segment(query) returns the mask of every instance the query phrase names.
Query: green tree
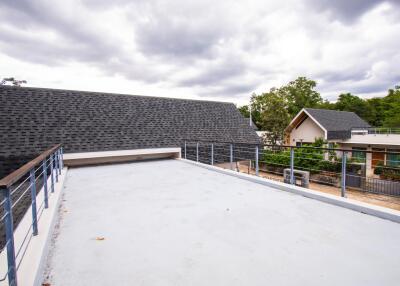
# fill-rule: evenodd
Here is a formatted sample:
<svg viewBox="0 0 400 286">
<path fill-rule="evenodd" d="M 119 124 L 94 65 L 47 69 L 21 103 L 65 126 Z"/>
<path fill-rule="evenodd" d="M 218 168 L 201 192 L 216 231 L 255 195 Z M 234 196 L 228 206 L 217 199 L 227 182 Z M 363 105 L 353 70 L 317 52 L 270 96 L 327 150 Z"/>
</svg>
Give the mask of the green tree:
<svg viewBox="0 0 400 286">
<path fill-rule="evenodd" d="M 287 103 L 286 99 L 280 91 L 276 89 L 271 89 L 269 93 L 264 93 L 258 97 L 256 101 L 256 105 L 259 109 L 260 113 L 260 124 L 263 130 L 268 132 L 264 136 L 265 141 L 270 144 L 275 144 L 283 141 L 284 137 L 284 130 L 287 126 L 290 120 L 290 116 L 288 112 Z"/>
<path fill-rule="evenodd" d="M 362 119 L 369 121 L 367 122 L 373 126 L 382 126 L 384 119 L 383 99 L 378 97 L 374 97 L 376 98 L 367 99 L 367 101 L 370 107 L 370 113 L 368 117 L 369 118 L 364 118 Z"/>
<path fill-rule="evenodd" d="M 337 110 L 354 112 L 355 113 L 368 122 L 370 122 L 374 121 L 375 115 L 374 116 L 375 113 L 369 102 L 349 93 L 343 93 L 345 94 L 340 94 L 338 100 L 335 105 L 335 109 Z"/>
<path fill-rule="evenodd" d="M 389 89 L 388 94 L 387 96 L 382 99 L 383 112 L 383 116 L 384 118 L 382 124 L 382 126 L 387 127 L 400 127 L 400 86 L 397 86 L 393 89 Z"/>
<path fill-rule="evenodd" d="M 238 108 L 239 112 L 244 116 L 242 117 L 248 118 L 250 117 L 249 106 L 247 105 L 243 105 L 245 106 L 242 106 Z"/>
<path fill-rule="evenodd" d="M 251 107 L 251 114 L 252 120 L 257 127 L 261 130 L 263 130 L 263 128 L 261 120 L 261 108 L 262 96 L 256 95 L 254 92 L 251 97 L 250 103 Z M 249 105 L 245 105 L 238 108 L 239 112 L 246 118 L 250 118 L 250 110 Z"/>
<path fill-rule="evenodd" d="M 295 80 L 290 82 L 287 85 L 280 88 L 279 91 L 286 98 L 288 106 L 288 110 L 289 114 L 293 117 L 303 108 L 315 108 L 322 104 L 323 102 L 322 98 L 319 93 L 315 90 L 316 82 L 305 77 L 299 77 Z"/>
</svg>

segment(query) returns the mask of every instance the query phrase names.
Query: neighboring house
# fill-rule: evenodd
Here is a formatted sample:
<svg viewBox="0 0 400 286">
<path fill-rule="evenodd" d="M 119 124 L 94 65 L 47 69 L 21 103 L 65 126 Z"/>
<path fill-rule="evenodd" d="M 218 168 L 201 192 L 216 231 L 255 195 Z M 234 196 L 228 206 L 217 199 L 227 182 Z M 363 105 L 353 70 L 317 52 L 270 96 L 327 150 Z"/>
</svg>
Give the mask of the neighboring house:
<svg viewBox="0 0 400 286">
<path fill-rule="evenodd" d="M 395 166 L 400 166 L 400 156 L 396 154 L 386 154 L 373 151 L 399 152 L 400 152 L 400 132 L 395 132 L 396 130 L 385 128 L 376 128 L 372 127 L 357 115 L 352 112 L 308 108 L 304 108 L 298 113 L 285 130 L 286 136 L 286 144 L 294 146 L 301 146 L 302 144 L 314 142 L 316 138 L 322 138 L 331 143 L 336 143 L 338 148 L 351 150 L 351 156 L 355 156 L 361 159 L 366 159 L 367 169 L 367 174 L 371 174 L 374 167 L 380 162 L 386 165 Z M 372 151 L 371 153 L 360 152 L 360 150 Z"/>
<path fill-rule="evenodd" d="M 207 140 L 218 142 L 227 142 L 260 143 L 260 139 L 256 133 L 254 126 L 250 126 L 249 121 L 242 116 L 233 103 L 155 97 L 53 89 L 22 87 L 0 86 L 0 178 L 14 169 L 30 160 L 48 148 L 58 143 L 62 143 L 66 153 L 73 152 L 82 152 L 103 151 L 182 146 L 184 139 Z"/>
</svg>

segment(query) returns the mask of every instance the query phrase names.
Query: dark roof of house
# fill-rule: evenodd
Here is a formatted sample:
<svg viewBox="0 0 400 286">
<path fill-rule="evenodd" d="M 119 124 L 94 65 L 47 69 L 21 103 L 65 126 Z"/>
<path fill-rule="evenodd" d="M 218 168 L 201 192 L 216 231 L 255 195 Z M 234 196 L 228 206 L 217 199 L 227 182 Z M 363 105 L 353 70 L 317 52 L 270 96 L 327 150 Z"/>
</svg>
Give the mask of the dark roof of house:
<svg viewBox="0 0 400 286">
<path fill-rule="evenodd" d="M 350 138 L 352 128 L 363 128 L 370 127 L 370 125 L 353 112 L 331 110 L 308 108 L 304 109 L 321 125 L 327 130 L 328 134 L 328 139 L 341 139 Z"/>
<path fill-rule="evenodd" d="M 180 146 L 184 139 L 190 139 L 260 143 L 259 138 L 253 128 L 232 103 L 130 95 L 40 88 L 0 86 L 0 156 L 14 156 L 20 154 L 30 154 L 35 155 L 58 143 L 62 143 L 66 152 L 82 152 Z"/>
</svg>

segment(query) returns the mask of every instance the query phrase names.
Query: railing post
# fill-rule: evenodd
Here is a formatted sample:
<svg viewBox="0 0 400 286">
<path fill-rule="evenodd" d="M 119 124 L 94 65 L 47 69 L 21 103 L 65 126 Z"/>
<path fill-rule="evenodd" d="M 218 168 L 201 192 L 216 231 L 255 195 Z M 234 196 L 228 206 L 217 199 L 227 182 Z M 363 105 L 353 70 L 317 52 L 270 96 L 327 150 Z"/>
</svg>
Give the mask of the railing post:
<svg viewBox="0 0 400 286">
<path fill-rule="evenodd" d="M 343 151 L 342 156 L 342 166 L 341 183 L 341 195 L 342 197 L 346 197 L 346 170 L 347 152 L 345 151 Z"/>
<path fill-rule="evenodd" d="M 212 142 L 211 147 L 211 165 L 214 165 L 214 145 Z"/>
<path fill-rule="evenodd" d="M 53 160 L 53 156 L 51 153 L 50 158 L 50 168 L 51 184 L 51 192 L 54 193 L 54 177 L 53 170 L 54 172 L 53 164 L 54 164 Z"/>
<path fill-rule="evenodd" d="M 290 184 L 294 185 L 295 184 L 294 171 L 294 148 L 292 147 L 290 147 Z"/>
<path fill-rule="evenodd" d="M 233 146 L 234 145 L 230 144 L 230 169 L 233 170 Z"/>
<path fill-rule="evenodd" d="M 187 159 L 187 144 L 185 140 L 184 145 L 184 159 Z"/>
<path fill-rule="evenodd" d="M 47 208 L 48 208 L 48 194 L 47 177 L 47 170 L 46 157 L 43 161 L 43 179 L 44 197 L 44 207 Z"/>
<path fill-rule="evenodd" d="M 63 161 L 63 149 L 64 148 L 60 147 L 60 156 L 61 170 L 63 169 L 63 164 L 64 166 Z M 61 174 L 61 171 L 60 172 Z"/>
<path fill-rule="evenodd" d="M 60 150 L 59 148 L 56 152 L 58 159 L 58 170 L 60 176 L 61 174 L 61 155 Z"/>
<path fill-rule="evenodd" d="M 12 208 L 12 203 L 11 198 L 10 189 L 6 188 L 2 190 L 4 201 L 4 211 L 6 215 L 4 223 L 5 223 L 6 246 L 7 252 L 8 274 L 8 282 L 10 286 L 12 285 L 17 286 L 17 279 L 16 260 L 15 253 L 14 238 L 14 234 Z"/>
<path fill-rule="evenodd" d="M 196 161 L 199 162 L 199 142 L 197 142 L 196 145 Z"/>
<path fill-rule="evenodd" d="M 58 181 L 58 169 L 57 171 L 58 165 L 58 158 L 56 154 L 56 152 L 53 154 L 54 158 L 54 169 L 56 177 L 56 184 Z"/>
<path fill-rule="evenodd" d="M 31 188 L 30 186 L 31 192 L 31 198 L 32 218 L 32 226 L 33 234 L 34 236 L 38 234 L 37 215 L 36 196 L 36 188 L 35 171 L 33 167 L 30 171 L 30 180 Z"/>
<path fill-rule="evenodd" d="M 255 168 L 256 176 L 259 176 L 259 149 L 258 144 L 255 148 Z"/>
</svg>

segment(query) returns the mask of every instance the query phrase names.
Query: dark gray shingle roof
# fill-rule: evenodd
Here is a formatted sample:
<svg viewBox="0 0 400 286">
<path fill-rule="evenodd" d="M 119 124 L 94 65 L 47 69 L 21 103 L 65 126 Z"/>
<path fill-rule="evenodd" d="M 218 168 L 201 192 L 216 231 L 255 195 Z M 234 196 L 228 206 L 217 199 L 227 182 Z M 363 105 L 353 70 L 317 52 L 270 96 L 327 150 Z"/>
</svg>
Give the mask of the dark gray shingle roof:
<svg viewBox="0 0 400 286">
<path fill-rule="evenodd" d="M 234 104 L 230 103 L 128 95 L 39 88 L 0 86 L 0 156 L 16 155 L 37 154 L 57 143 L 63 143 L 66 152 L 81 152 L 179 146 L 185 138 L 219 141 L 227 141 L 259 143 L 259 138 L 254 130 L 238 111 Z"/>
<path fill-rule="evenodd" d="M 349 138 L 351 129 L 353 128 L 362 127 L 360 128 L 370 127 L 370 125 L 353 112 L 341 111 L 321 109 L 305 108 L 305 110 L 327 130 L 328 134 L 328 139 L 342 139 Z"/>
</svg>

